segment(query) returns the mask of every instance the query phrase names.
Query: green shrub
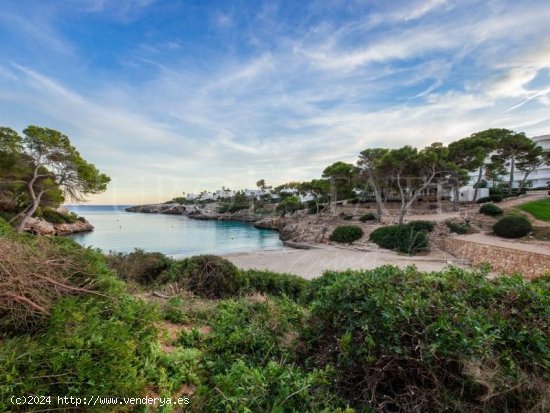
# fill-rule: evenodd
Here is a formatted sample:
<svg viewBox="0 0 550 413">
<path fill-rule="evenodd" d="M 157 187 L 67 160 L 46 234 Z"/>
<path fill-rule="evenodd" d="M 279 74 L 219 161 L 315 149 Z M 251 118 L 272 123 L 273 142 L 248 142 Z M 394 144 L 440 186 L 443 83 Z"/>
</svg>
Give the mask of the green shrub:
<svg viewBox="0 0 550 413">
<path fill-rule="evenodd" d="M 214 299 L 229 297 L 236 295 L 239 289 L 239 273 L 237 268 L 228 260 L 218 256 L 212 255 L 201 255 L 174 262 L 168 270 L 164 279 L 166 281 L 176 281 L 184 288 L 200 297 Z"/>
<path fill-rule="evenodd" d="M 178 297 L 170 297 L 167 301 L 164 307 L 163 315 L 165 319 L 177 324 L 182 323 L 186 321 L 186 317 L 181 308 L 183 303 L 182 299 Z"/>
<path fill-rule="evenodd" d="M 510 238 L 519 238 L 528 235 L 532 231 L 532 227 L 530 222 L 526 218 L 522 216 L 518 216 L 510 215 L 502 218 L 496 223 L 492 227 L 495 234 L 501 237 Z"/>
<path fill-rule="evenodd" d="M 486 203 L 491 202 L 491 198 L 489 197 L 483 197 L 479 198 L 476 202 L 477 203 Z"/>
<path fill-rule="evenodd" d="M 494 204 L 488 203 L 481 206 L 479 212 L 486 215 L 491 216 L 495 216 L 503 214 L 503 210 Z"/>
<path fill-rule="evenodd" d="M 375 214 L 371 213 L 367 213 L 363 215 L 358 219 L 363 222 L 377 220 L 377 218 Z"/>
<path fill-rule="evenodd" d="M 143 369 L 147 363 L 155 364 L 152 355 L 152 344 L 156 339 L 156 330 L 152 322 L 155 316 L 150 307 L 142 301 L 125 296 L 109 301 L 102 298 L 68 298 L 59 300 L 53 310 L 45 332 L 37 337 L 24 335 L 2 341 L 0 352 L 0 411 L 18 411 L 43 410 L 44 406 L 12 406 L 9 398 L 14 395 L 58 396 L 113 395 L 120 397 L 134 397 L 144 391 L 147 383 L 143 376 Z M 99 406 L 91 410 L 106 410 L 105 406 Z"/>
<path fill-rule="evenodd" d="M 370 234 L 370 240 L 382 248 L 391 249 L 395 249 L 408 254 L 413 254 L 418 252 L 427 248 L 429 243 L 429 239 L 425 230 L 416 230 L 414 226 L 427 227 L 430 225 L 414 224 L 384 226 L 377 229 Z M 424 223 L 425 221 L 416 221 Z"/>
<path fill-rule="evenodd" d="M 465 234 L 469 232 L 470 228 L 471 227 L 467 224 L 460 224 L 451 222 L 447 222 L 446 224 L 449 229 L 453 232 L 457 234 Z"/>
<path fill-rule="evenodd" d="M 127 281 L 133 281 L 142 284 L 150 284 L 156 282 L 164 271 L 168 269 L 172 260 L 161 253 L 155 252 L 146 252 L 141 249 L 136 249 L 130 253 L 111 253 L 106 256 L 107 265 L 112 269 L 116 271 L 120 278 Z"/>
<path fill-rule="evenodd" d="M 240 275 L 241 290 L 255 291 L 276 296 L 286 296 L 295 300 L 299 299 L 302 295 L 309 282 L 309 281 L 301 277 L 291 274 L 284 274 L 260 270 L 241 270 Z"/>
<path fill-rule="evenodd" d="M 344 220 L 352 220 L 353 218 L 353 216 L 351 215 L 347 215 L 345 214 L 340 217 Z"/>
<path fill-rule="evenodd" d="M 433 231 L 435 225 L 434 223 L 429 221 L 418 220 L 416 221 L 412 221 L 406 224 L 407 226 L 411 228 L 415 231 L 422 231 L 429 232 Z"/>
<path fill-rule="evenodd" d="M 500 194 L 493 194 L 489 197 L 492 203 L 493 202 L 497 202 L 497 203 L 502 201 L 503 200 L 503 196 Z"/>
<path fill-rule="evenodd" d="M 345 403 L 335 395 L 326 391 L 327 384 L 331 379 L 331 371 L 319 371 L 307 372 L 298 367 L 285 365 L 279 362 L 271 361 L 264 366 L 251 366 L 244 360 L 237 360 L 225 372 L 215 375 L 212 379 L 212 386 L 216 391 L 209 388 L 199 389 L 199 395 L 204 400 L 203 411 L 208 412 L 285 412 L 322 413 L 353 413 L 352 409 L 344 410 Z"/>
<path fill-rule="evenodd" d="M 343 243 L 351 243 L 361 238 L 363 234 L 363 230 L 359 227 L 354 225 L 348 225 L 346 226 L 340 226 L 334 229 L 332 233 L 329 238 L 331 241 Z"/>
<path fill-rule="evenodd" d="M 75 213 L 72 212 L 68 214 L 60 212 L 50 208 L 42 209 L 38 216 L 44 219 L 44 220 L 53 224 L 63 224 L 65 223 L 72 224 L 76 222 L 78 217 Z"/>
<path fill-rule="evenodd" d="M 384 405 L 383 411 L 444 411 L 451 406 L 457 411 L 530 411 L 544 405 L 548 389 L 546 379 L 550 371 L 548 340 L 550 298 L 546 290 L 548 283 L 540 282 L 533 285 L 519 277 L 500 277 L 489 281 L 484 273 L 468 272 L 455 268 L 438 273 L 422 273 L 412 267 L 405 269 L 387 266 L 370 271 L 334 273 L 328 272 L 321 277 L 331 279 L 319 290 L 312 306 L 303 340 L 308 346 L 305 352 L 306 364 L 322 368 L 330 366 L 333 370 L 334 391 L 347 398 L 358 412 Z"/>
<path fill-rule="evenodd" d="M 397 251 L 408 254 L 414 254 L 428 248 L 429 240 L 428 234 L 424 231 L 416 231 L 411 228 L 406 227 L 404 231 L 402 231 L 400 236 L 397 240 Z"/>
<path fill-rule="evenodd" d="M 218 364 L 216 372 L 223 370 L 234 361 L 245 357 L 252 363 L 263 363 L 271 360 L 294 359 L 292 351 L 294 344 L 288 337 L 296 336 L 297 331 L 302 324 L 303 310 L 295 303 L 285 298 L 262 302 L 255 302 L 242 299 L 221 302 L 218 308 L 216 316 L 209 321 L 213 331 L 202 340 L 205 345 L 204 349 L 211 360 Z"/>
<path fill-rule="evenodd" d="M 291 213 L 304 207 L 297 196 L 289 196 L 277 204 L 276 209 L 278 211 L 282 211 L 286 213 Z"/>
</svg>

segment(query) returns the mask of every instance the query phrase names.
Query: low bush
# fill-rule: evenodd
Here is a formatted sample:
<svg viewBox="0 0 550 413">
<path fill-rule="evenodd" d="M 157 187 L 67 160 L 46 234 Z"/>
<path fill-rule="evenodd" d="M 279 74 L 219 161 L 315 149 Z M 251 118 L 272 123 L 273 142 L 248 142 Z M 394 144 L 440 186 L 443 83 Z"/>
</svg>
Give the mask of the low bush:
<svg viewBox="0 0 550 413">
<path fill-rule="evenodd" d="M 344 220 L 351 220 L 354 218 L 352 217 L 354 216 L 345 214 L 340 217 Z"/>
<path fill-rule="evenodd" d="M 66 223 L 68 224 L 72 224 L 76 222 L 78 217 L 75 213 L 68 213 L 68 214 L 60 212 L 50 208 L 47 208 L 42 210 L 36 215 L 44 219 L 44 220 L 53 224 L 62 224 Z"/>
<path fill-rule="evenodd" d="M 415 230 L 415 224 L 407 224 L 405 225 L 391 225 L 378 228 L 370 234 L 370 240 L 382 248 L 391 249 L 396 249 L 403 253 L 412 254 L 428 248 L 429 240 L 426 230 Z M 422 223 L 419 227 L 423 227 Z M 425 221 L 417 221 L 420 222 L 427 222 Z"/>
<path fill-rule="evenodd" d="M 377 218 L 375 214 L 371 213 L 367 213 L 363 215 L 359 218 L 360 221 L 365 222 L 370 221 L 377 220 Z"/>
<path fill-rule="evenodd" d="M 329 239 L 334 242 L 347 243 L 351 243 L 359 239 L 363 236 L 363 231 L 360 227 L 353 225 L 349 225 L 345 226 L 340 226 L 334 229 L 334 230 L 330 236 Z"/>
<path fill-rule="evenodd" d="M 503 195 L 499 194 L 493 194 L 489 197 L 492 203 L 493 202 L 497 202 L 497 203 L 502 201 L 503 199 Z"/>
<path fill-rule="evenodd" d="M 417 221 L 412 221 L 406 224 L 408 227 L 412 228 L 416 231 L 424 231 L 429 232 L 433 231 L 435 225 L 433 222 L 420 220 L 415 220 Z"/>
<path fill-rule="evenodd" d="M 299 299 L 308 285 L 309 281 L 296 275 L 288 274 L 284 274 L 267 271 L 257 270 L 242 270 L 240 274 L 241 289 L 245 291 L 256 291 L 265 294 L 277 296 L 286 296 L 295 300 Z"/>
<path fill-rule="evenodd" d="M 136 249 L 130 253 L 111 253 L 106 256 L 107 265 L 112 269 L 116 271 L 120 278 L 127 281 L 131 281 L 146 285 L 156 282 L 164 271 L 168 269 L 172 260 L 161 253 L 155 252 L 146 252 L 141 249 Z"/>
<path fill-rule="evenodd" d="M 467 224 L 462 224 L 450 222 L 445 223 L 449 229 L 453 232 L 457 234 L 465 234 L 469 232 L 470 228 L 471 227 Z"/>
<path fill-rule="evenodd" d="M 405 269 L 386 266 L 369 271 L 336 273 L 327 272 L 320 278 L 329 278 L 312 303 L 303 340 L 307 345 L 305 352 L 306 364 L 322 369 L 330 366 L 334 371 L 331 382 L 335 385 L 332 391 L 345 397 L 357 411 L 446 411 L 451 405 L 454 411 L 543 411 L 550 386 L 547 381 L 550 368 L 548 345 L 548 311 L 550 300 L 546 290 L 548 282 L 529 283 L 520 277 L 500 277 L 489 281 L 484 273 L 468 272 L 455 268 L 438 273 L 422 273 L 412 267 Z"/>
<path fill-rule="evenodd" d="M 478 204 L 491 202 L 491 198 L 489 197 L 480 197 L 482 198 L 477 198 L 479 199 L 475 202 L 477 203 L 478 203 Z"/>
<path fill-rule="evenodd" d="M 495 234 L 501 237 L 508 238 L 519 238 L 528 235 L 532 230 L 531 224 L 528 219 L 522 216 L 509 215 L 502 218 L 496 223 L 492 227 Z"/>
<path fill-rule="evenodd" d="M 236 295 L 240 286 L 238 269 L 228 260 L 218 256 L 212 255 L 201 255 L 184 259 L 173 263 L 165 274 L 164 281 L 175 281 L 183 288 L 202 298 L 216 299 L 230 297 Z"/>
<path fill-rule="evenodd" d="M 497 216 L 502 214 L 503 210 L 497 206 L 491 203 L 488 203 L 481 206 L 479 212 L 486 215 L 491 216 Z"/>
</svg>

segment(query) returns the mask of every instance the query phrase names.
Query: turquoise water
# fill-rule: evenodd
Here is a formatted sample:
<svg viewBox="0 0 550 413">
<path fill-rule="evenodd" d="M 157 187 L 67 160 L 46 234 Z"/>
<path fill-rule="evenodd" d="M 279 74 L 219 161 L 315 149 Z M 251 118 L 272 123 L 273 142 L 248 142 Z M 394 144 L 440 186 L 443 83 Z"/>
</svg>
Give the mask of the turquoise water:
<svg viewBox="0 0 550 413">
<path fill-rule="evenodd" d="M 238 252 L 279 249 L 284 248 L 277 232 L 266 229 L 258 229 L 249 223 L 230 221 L 207 221 L 193 220 L 183 216 L 175 215 L 129 213 L 124 211 L 125 206 L 67 206 L 70 210 L 84 217 L 96 228 L 93 232 L 76 234 L 68 236 L 83 245 L 101 249 L 105 252 L 111 251 L 124 252 L 132 251 L 136 248 L 140 248 L 146 251 L 157 251 L 175 257 L 183 257 L 201 254 L 215 254 L 219 255 Z"/>
</svg>

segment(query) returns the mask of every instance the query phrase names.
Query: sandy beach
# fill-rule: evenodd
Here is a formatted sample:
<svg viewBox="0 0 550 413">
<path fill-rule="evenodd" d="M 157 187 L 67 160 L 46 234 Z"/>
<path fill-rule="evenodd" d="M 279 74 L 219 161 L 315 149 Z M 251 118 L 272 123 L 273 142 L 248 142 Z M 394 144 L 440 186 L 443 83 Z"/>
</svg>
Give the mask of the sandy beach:
<svg viewBox="0 0 550 413">
<path fill-rule="evenodd" d="M 362 250 L 356 250 L 327 245 L 317 245 L 310 249 L 299 249 L 287 248 L 278 250 L 230 254 L 224 256 L 240 268 L 247 269 L 257 269 L 296 274 L 308 279 L 318 277 L 326 270 L 371 269 L 388 264 L 404 267 L 410 265 L 415 265 L 422 271 L 438 271 L 451 264 L 458 265 L 456 257 L 441 251 L 435 250 L 426 255 L 418 256 L 411 256 L 401 255 L 393 252 L 374 249 L 366 251 Z"/>
</svg>

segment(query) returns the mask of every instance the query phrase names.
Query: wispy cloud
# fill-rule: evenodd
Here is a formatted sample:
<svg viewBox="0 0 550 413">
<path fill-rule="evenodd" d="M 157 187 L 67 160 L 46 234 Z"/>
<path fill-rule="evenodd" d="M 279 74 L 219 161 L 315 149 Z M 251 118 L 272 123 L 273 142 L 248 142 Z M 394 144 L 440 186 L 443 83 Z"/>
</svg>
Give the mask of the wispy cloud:
<svg viewBox="0 0 550 413">
<path fill-rule="evenodd" d="M 370 2 L 329 3 L 288 11 L 268 1 L 251 10 L 207 8 L 202 16 L 187 18 L 191 10 L 161 3 L 96 1 L 80 3 L 81 15 L 117 17 L 128 35 L 128 19 L 142 19 L 134 42 L 112 53 L 117 59 L 105 64 L 103 55 L 94 62 L 86 45 L 60 28 L 54 11 L 46 23 L 47 31 L 72 54 L 39 66 L 12 52 L 0 67 L 0 123 L 23 126 L 22 113 L 30 114 L 28 123 L 42 123 L 69 133 L 82 152 L 115 178 L 109 192 L 93 200 L 97 202 L 137 202 L 162 200 L 183 190 L 190 192 L 222 186 L 241 187 L 253 185 L 261 177 L 273 183 L 318 177 L 326 165 L 337 160 L 355 161 L 358 152 L 368 146 L 424 145 L 437 140 L 447 142 L 488 127 L 507 127 L 538 135 L 550 131 L 550 84 L 541 74 L 550 67 L 548 10 L 543 1 L 530 1 L 527 5 L 503 1 L 428 1 L 389 3 L 374 8 Z M 172 27 L 158 27 L 157 16 L 168 14 L 162 6 L 179 15 Z M 8 27 L 12 36 L 31 36 L 24 27 Z M 153 24 L 147 25 L 148 11 L 154 15 Z M 48 40 L 48 47 L 55 51 L 55 40 Z M 110 22 L 108 27 L 114 31 L 118 24 Z M 284 14 L 298 12 L 299 18 Z M 184 23 L 195 28 L 180 27 Z"/>
</svg>

